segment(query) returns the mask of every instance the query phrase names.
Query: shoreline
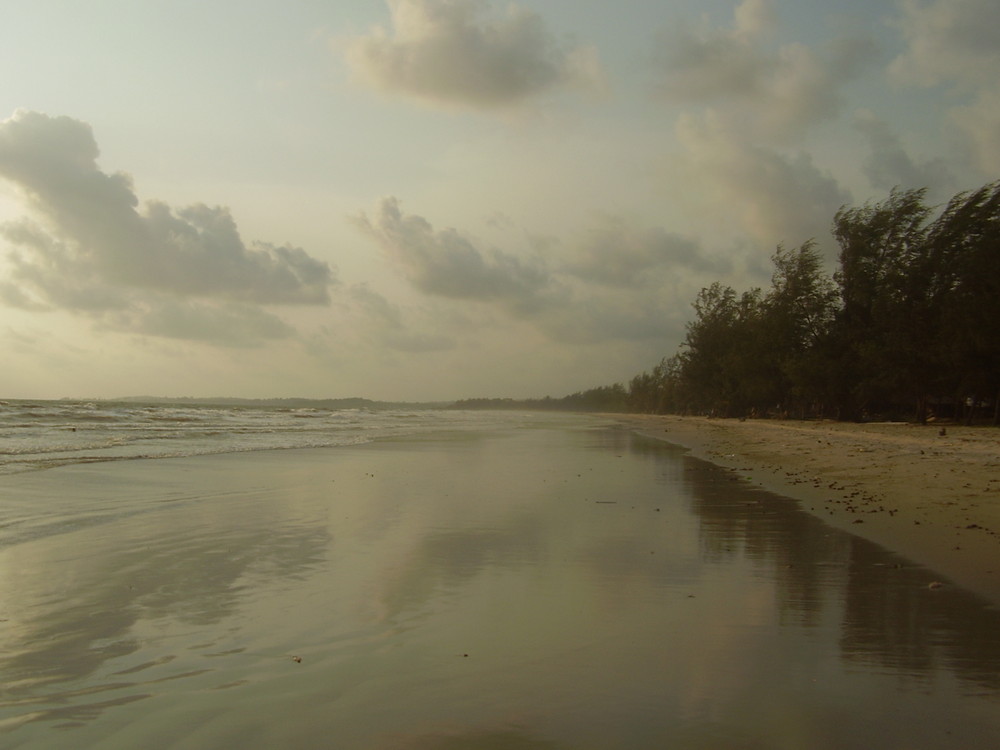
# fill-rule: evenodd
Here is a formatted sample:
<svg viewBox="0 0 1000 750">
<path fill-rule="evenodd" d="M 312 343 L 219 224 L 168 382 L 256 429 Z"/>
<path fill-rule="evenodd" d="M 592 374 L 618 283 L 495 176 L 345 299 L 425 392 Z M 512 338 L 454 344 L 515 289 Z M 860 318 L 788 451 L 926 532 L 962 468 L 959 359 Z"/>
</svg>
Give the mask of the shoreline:
<svg viewBox="0 0 1000 750">
<path fill-rule="evenodd" d="M 740 420 L 664 415 L 607 415 L 639 434 L 685 447 L 692 456 L 732 470 L 748 482 L 797 501 L 803 509 L 834 526 L 874 542 L 936 572 L 954 584 L 970 590 L 1000 608 L 1000 429 L 946 424 L 944 436 L 940 434 L 941 426 L 904 423 L 844 423 L 828 421 Z"/>
</svg>

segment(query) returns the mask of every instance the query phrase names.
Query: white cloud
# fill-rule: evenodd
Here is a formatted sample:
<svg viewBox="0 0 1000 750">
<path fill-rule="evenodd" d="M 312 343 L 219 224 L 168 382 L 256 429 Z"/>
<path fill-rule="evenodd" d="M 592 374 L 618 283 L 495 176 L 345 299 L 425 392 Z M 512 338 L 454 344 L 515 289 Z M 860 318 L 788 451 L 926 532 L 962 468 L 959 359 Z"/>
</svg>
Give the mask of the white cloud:
<svg viewBox="0 0 1000 750">
<path fill-rule="evenodd" d="M 799 43 L 788 43 L 773 49 L 768 40 L 777 27 L 772 3 L 767 0 L 746 0 L 734 10 L 734 25 L 730 28 L 712 27 L 704 23 L 697 29 L 681 25 L 664 34 L 658 54 L 658 88 L 667 99 L 677 102 L 711 104 L 718 117 L 726 117 L 757 138 L 780 141 L 797 138 L 810 127 L 835 117 L 844 104 L 842 89 L 873 58 L 874 44 L 866 38 L 838 38 L 818 50 Z"/>
<path fill-rule="evenodd" d="M 415 97 L 429 103 L 487 108 L 513 105 L 557 86 L 574 85 L 600 88 L 604 85 L 603 74 L 595 49 L 587 46 L 564 50 L 548 30 L 539 14 L 511 3 L 502 18 L 483 18 L 487 4 L 476 0 L 388 0 L 392 18 L 392 33 L 378 26 L 367 35 L 349 41 L 345 58 L 358 78 L 378 90 Z"/>
<path fill-rule="evenodd" d="M 289 335 L 290 330 L 271 313 L 253 309 L 259 305 L 318 305 L 329 303 L 329 287 L 336 282 L 331 268 L 299 248 L 243 241 L 229 210 L 197 204 L 176 210 L 161 202 L 151 201 L 141 210 L 128 175 L 103 173 L 97 164 L 98 148 L 90 127 L 79 120 L 20 110 L 0 125 L 0 175 L 18 186 L 36 218 L 10 221 L 0 227 L 0 235 L 12 249 L 7 258 L 12 274 L 0 292 L 6 303 L 26 307 L 51 306 L 98 316 L 114 312 L 104 323 L 119 326 L 131 320 L 134 330 L 159 335 L 221 341 L 224 329 L 232 332 L 234 342 L 245 343 L 253 330 L 263 339 Z"/>
<path fill-rule="evenodd" d="M 412 316 L 406 316 L 398 305 L 394 304 L 364 283 L 352 287 L 349 291 L 349 296 L 359 316 L 359 323 L 364 329 L 363 334 L 377 345 L 396 351 L 416 353 L 443 351 L 454 349 L 456 345 L 454 338 L 436 331 L 432 333 L 421 332 L 408 323 Z"/>
</svg>

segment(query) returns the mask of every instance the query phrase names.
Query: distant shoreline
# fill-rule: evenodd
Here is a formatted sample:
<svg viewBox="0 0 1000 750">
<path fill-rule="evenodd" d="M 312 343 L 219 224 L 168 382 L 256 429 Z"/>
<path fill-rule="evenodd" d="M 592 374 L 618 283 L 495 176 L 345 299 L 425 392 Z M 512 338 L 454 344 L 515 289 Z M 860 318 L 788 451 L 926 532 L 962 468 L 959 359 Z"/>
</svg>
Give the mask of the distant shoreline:
<svg viewBox="0 0 1000 750">
<path fill-rule="evenodd" d="M 648 415 L 606 415 L 641 434 L 688 448 L 693 456 L 730 469 L 754 484 L 799 501 L 802 507 L 832 525 L 868 539 L 931 569 L 1000 606 L 1000 429 L 949 425 L 944 428 L 903 423 L 875 423 L 865 424 L 819 421 L 740 420 Z"/>
<path fill-rule="evenodd" d="M 440 409 L 447 408 L 454 402 L 401 402 L 379 401 L 358 397 L 331 399 L 318 399 L 295 397 L 287 398 L 181 397 L 134 396 L 109 399 L 105 401 L 135 404 L 172 405 L 269 407 L 297 408 L 356 409 L 364 408 L 373 409 Z"/>
</svg>

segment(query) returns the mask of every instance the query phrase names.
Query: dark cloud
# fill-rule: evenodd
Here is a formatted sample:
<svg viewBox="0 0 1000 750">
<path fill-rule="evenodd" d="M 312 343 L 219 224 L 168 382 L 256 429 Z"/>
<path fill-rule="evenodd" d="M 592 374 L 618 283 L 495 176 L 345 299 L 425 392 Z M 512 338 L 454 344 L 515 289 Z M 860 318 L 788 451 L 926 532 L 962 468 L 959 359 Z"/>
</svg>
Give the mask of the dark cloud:
<svg viewBox="0 0 1000 750">
<path fill-rule="evenodd" d="M 537 305 L 541 296 L 550 287 L 551 278 L 547 270 L 537 262 L 530 263 L 496 249 L 481 250 L 469 239 L 452 228 L 437 230 L 422 216 L 402 214 L 397 198 L 389 197 L 380 201 L 373 218 L 363 215 L 356 221 L 382 248 L 415 287 L 426 293 L 444 297 L 502 303 L 522 308 L 531 308 Z"/>
<path fill-rule="evenodd" d="M 337 282 L 330 267 L 299 248 L 244 242 L 228 209 L 197 204 L 176 210 L 162 202 L 151 201 L 141 210 L 128 175 L 104 173 L 97 165 L 98 147 L 88 124 L 66 117 L 52 117 L 38 112 L 20 111 L 0 124 L 0 175 L 20 187 L 38 220 L 11 221 L 0 228 L 0 234 L 13 249 L 9 256 L 12 276 L 2 293 L 7 303 L 27 307 L 47 306 L 94 314 L 135 308 L 139 299 L 167 317 L 145 318 L 142 331 L 174 336 L 187 329 L 191 338 L 217 340 L 227 326 L 241 342 L 247 339 L 247 326 L 256 323 L 263 339 L 286 334 L 273 315 L 245 307 L 238 314 L 224 305 L 313 305 L 329 303 L 329 287 Z M 197 333 L 195 320 L 218 335 Z M 198 300 L 198 314 L 184 300 Z M 186 309 L 187 323 L 176 314 Z M 209 314 L 211 305 L 221 306 Z"/>
<path fill-rule="evenodd" d="M 228 209 L 197 204 L 175 211 L 161 202 L 149 202 L 144 220 L 155 246 L 160 249 L 158 263 L 162 275 L 158 282 L 144 276 L 136 282 L 187 295 L 220 297 L 260 304 L 324 304 L 329 301 L 328 288 L 335 281 L 329 265 L 313 258 L 300 248 L 257 242 L 245 245 Z"/>
<path fill-rule="evenodd" d="M 114 329 L 146 335 L 203 342 L 226 347 L 255 347 L 264 341 L 290 338 L 294 333 L 293 329 L 275 315 L 256 307 L 234 303 L 212 305 L 186 300 L 160 300 L 153 304 L 141 305 L 127 311 L 104 317 L 105 324 Z"/>
<path fill-rule="evenodd" d="M 544 242 L 544 251 L 552 257 L 551 263 L 522 259 L 495 249 L 486 251 L 455 229 L 435 230 L 431 223 L 421 216 L 403 214 L 395 197 L 381 200 L 372 218 L 362 214 L 357 224 L 378 243 L 416 289 L 434 297 L 479 302 L 516 319 L 528 322 L 551 341 L 586 346 L 602 342 L 662 340 L 678 326 L 676 308 L 686 308 L 704 279 L 728 268 L 728 263 L 706 258 L 695 242 L 658 228 L 636 229 L 620 218 L 607 218 L 564 249 Z M 380 319 L 386 332 L 405 332 L 400 311 L 366 288 L 358 292 L 370 319 Z M 489 324 L 481 320 L 461 326 Z"/>
<path fill-rule="evenodd" d="M 708 258 L 697 241 L 668 231 L 660 227 L 636 228 L 619 218 L 608 217 L 582 235 L 580 241 L 573 246 L 573 256 L 566 264 L 567 272 L 590 283 L 631 288 L 661 283 L 664 275 L 687 271 L 720 274 L 728 271 L 729 264 L 719 259 Z"/>
<path fill-rule="evenodd" d="M 666 96 L 684 101 L 702 101 L 731 96 L 757 96 L 764 92 L 779 66 L 778 58 L 764 52 L 758 42 L 775 22 L 769 4 L 764 0 L 759 2 L 746 2 L 736 9 L 734 28 L 698 28 L 682 23 L 661 35 L 656 52 L 656 61 L 660 75 L 659 86 Z"/>
<path fill-rule="evenodd" d="M 21 286 L 12 282 L 6 281 L 0 283 L 0 302 L 7 306 L 33 311 L 39 312 L 48 310 L 50 308 L 25 292 Z"/>
<path fill-rule="evenodd" d="M 577 345 L 592 345 L 610 342 L 666 340 L 683 328 L 672 324 L 673 315 L 670 308 L 675 306 L 688 307 L 689 299 L 666 298 L 649 292 L 638 294 L 632 291 L 615 293 L 603 293 L 599 290 L 588 290 L 564 306 L 548 309 L 537 321 L 538 326 L 552 341 Z"/>
<path fill-rule="evenodd" d="M 996 72 L 1000 66 L 1000 5 L 994 0 L 930 0 L 930 2 L 901 2 L 895 22 L 906 43 L 906 49 L 891 63 L 890 72 L 900 80 L 918 85 L 931 86 L 946 82 L 952 82 L 963 88 L 985 85 L 991 88 L 996 85 Z"/>
<path fill-rule="evenodd" d="M 862 111 L 855 116 L 855 126 L 868 140 L 871 150 L 861 167 L 874 188 L 888 191 L 895 187 L 909 188 L 929 188 L 933 192 L 944 190 L 954 183 L 944 159 L 938 158 L 919 164 L 912 159 L 904 148 L 898 136 L 890 128 L 887 123 L 867 111 Z"/>
<path fill-rule="evenodd" d="M 994 176 L 1000 168 L 1000 83 L 996 72 L 1000 69 L 1000 5 L 994 0 L 930 0 L 926 2 L 903 2 L 894 21 L 905 41 L 905 49 L 890 63 L 889 72 L 899 82 L 925 87 L 946 87 L 954 100 L 965 100 L 948 111 L 948 122 L 962 154 L 972 168 L 988 176 Z"/>
<path fill-rule="evenodd" d="M 9 255 L 13 281 L 7 284 L 17 292 L 4 296 L 5 301 L 13 306 L 38 309 L 59 308 L 77 312 L 97 312 L 126 308 L 130 302 L 127 291 L 113 287 L 104 281 L 88 263 L 63 242 L 59 241 L 37 224 L 26 219 L 0 224 L 0 237 L 17 249 Z"/>
<path fill-rule="evenodd" d="M 52 258 L 53 242 L 42 237 L 40 230 L 8 232 L 7 238 L 30 251 L 31 259 L 21 256 L 21 269 L 33 262 L 56 273 L 69 260 L 75 273 L 83 269 L 108 282 L 169 292 L 185 296 L 211 296 L 262 304 L 320 304 L 328 302 L 328 288 L 334 279 L 328 265 L 309 257 L 302 249 L 243 243 L 228 209 L 198 204 L 175 211 L 162 202 L 149 202 L 144 213 L 137 211 L 138 201 L 127 175 L 103 173 L 96 164 L 98 149 L 88 124 L 69 118 L 22 111 L 0 124 L 0 175 L 21 187 L 38 213 L 47 220 L 64 257 Z"/>
<path fill-rule="evenodd" d="M 394 0 L 389 3 L 392 16 L 392 34 L 380 27 L 350 43 L 347 49 L 348 62 L 359 78 L 380 90 L 412 96 L 428 102 L 490 108 L 510 105 L 557 86 L 576 83 L 600 87 L 603 79 L 596 53 L 587 47 L 564 51 L 548 30 L 539 14 L 515 5 L 508 5 L 504 17 L 496 19 L 481 18 L 486 4 L 472 0 Z"/>
<path fill-rule="evenodd" d="M 745 0 L 734 12 L 734 25 L 729 28 L 679 26 L 663 35 L 657 53 L 658 88 L 665 97 L 676 102 L 710 104 L 759 138 L 780 141 L 799 137 L 809 127 L 835 117 L 844 103 L 842 87 L 860 73 L 875 57 L 875 44 L 868 38 L 838 38 L 818 50 L 795 42 L 772 48 L 768 40 L 777 25 L 770 0 Z"/>
<path fill-rule="evenodd" d="M 423 333 L 415 330 L 409 325 L 402 310 L 364 283 L 350 288 L 349 296 L 360 315 L 361 325 L 366 328 L 367 336 L 378 344 L 397 351 L 412 352 L 425 352 L 450 350 L 456 348 L 456 342 L 451 338 L 440 333 Z"/>
<path fill-rule="evenodd" d="M 771 247 L 779 243 L 793 244 L 828 235 L 831 218 L 841 205 L 851 202 L 850 194 L 827 172 L 820 169 L 807 153 L 787 154 L 746 141 L 744 134 L 711 117 L 684 116 L 678 122 L 678 136 L 686 150 L 691 166 L 712 198 L 711 213 L 717 216 L 736 216 L 741 224 L 755 239 Z"/>
<path fill-rule="evenodd" d="M 1000 172 L 1000 82 L 993 89 L 981 91 L 973 103 L 967 106 L 957 107 L 951 112 L 951 121 L 964 140 L 963 146 L 968 153 L 971 165 L 982 173 L 991 177 Z"/>
</svg>

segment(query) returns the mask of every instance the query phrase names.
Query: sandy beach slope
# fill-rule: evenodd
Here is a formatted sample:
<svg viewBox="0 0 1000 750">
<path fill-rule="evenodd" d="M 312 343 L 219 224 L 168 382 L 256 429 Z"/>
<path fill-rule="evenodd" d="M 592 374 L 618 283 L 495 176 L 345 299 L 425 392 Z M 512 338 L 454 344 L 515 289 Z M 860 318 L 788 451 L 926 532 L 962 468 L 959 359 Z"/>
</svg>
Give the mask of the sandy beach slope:
<svg viewBox="0 0 1000 750">
<path fill-rule="evenodd" d="M 1000 430 L 980 427 L 942 426 L 895 423 L 866 424 L 764 420 L 727 420 L 693 417 L 630 415 L 620 419 L 641 433 L 687 447 L 694 456 L 734 470 L 743 479 L 780 494 L 799 500 L 804 508 L 838 527 L 843 528 L 938 571 L 942 576 L 1000 605 Z"/>
</svg>

